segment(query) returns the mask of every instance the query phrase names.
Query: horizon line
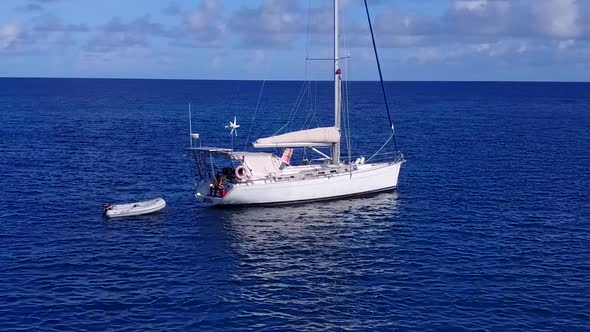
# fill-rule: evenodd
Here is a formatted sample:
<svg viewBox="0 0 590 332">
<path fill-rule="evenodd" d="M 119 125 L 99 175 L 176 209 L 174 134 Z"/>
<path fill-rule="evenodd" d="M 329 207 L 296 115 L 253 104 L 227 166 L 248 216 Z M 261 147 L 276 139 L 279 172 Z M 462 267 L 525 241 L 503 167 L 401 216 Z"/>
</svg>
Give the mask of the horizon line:
<svg viewBox="0 0 590 332">
<path fill-rule="evenodd" d="M 120 77 L 66 77 L 44 76 L 0 76 L 0 79 L 73 79 L 104 80 L 159 80 L 182 81 L 249 81 L 258 82 L 262 81 L 279 82 L 297 82 L 308 81 L 329 82 L 333 82 L 333 80 L 313 80 L 291 79 L 225 79 L 203 78 L 158 78 Z M 451 83 L 590 83 L 590 81 L 581 81 L 573 80 L 563 81 L 541 80 L 438 80 L 384 80 L 384 82 L 405 82 L 410 83 L 415 82 L 420 83 L 430 82 Z M 349 80 L 349 82 L 379 82 L 379 80 Z"/>
</svg>

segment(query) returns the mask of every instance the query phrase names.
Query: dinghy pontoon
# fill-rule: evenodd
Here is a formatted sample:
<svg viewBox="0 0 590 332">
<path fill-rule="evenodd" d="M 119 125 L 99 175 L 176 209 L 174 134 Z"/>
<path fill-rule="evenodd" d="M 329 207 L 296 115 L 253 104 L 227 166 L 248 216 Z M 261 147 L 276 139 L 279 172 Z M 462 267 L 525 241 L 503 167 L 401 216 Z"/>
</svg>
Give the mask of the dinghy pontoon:
<svg viewBox="0 0 590 332">
<path fill-rule="evenodd" d="M 166 206 L 166 202 L 161 198 L 151 200 L 125 204 L 108 204 L 108 203 L 103 206 L 103 211 L 106 217 L 110 218 L 123 217 L 135 216 L 148 214 L 160 211 Z"/>
</svg>

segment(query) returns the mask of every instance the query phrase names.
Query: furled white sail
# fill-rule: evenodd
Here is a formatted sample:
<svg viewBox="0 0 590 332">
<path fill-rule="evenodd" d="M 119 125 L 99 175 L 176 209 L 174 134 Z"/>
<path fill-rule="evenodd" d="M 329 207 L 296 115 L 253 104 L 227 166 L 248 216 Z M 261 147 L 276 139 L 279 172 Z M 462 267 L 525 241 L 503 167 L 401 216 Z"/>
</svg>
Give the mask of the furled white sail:
<svg viewBox="0 0 590 332">
<path fill-rule="evenodd" d="M 297 131 L 279 135 L 258 139 L 252 144 L 256 148 L 290 147 L 328 146 L 340 142 L 340 131 L 334 127 L 321 127 L 312 129 Z"/>
</svg>

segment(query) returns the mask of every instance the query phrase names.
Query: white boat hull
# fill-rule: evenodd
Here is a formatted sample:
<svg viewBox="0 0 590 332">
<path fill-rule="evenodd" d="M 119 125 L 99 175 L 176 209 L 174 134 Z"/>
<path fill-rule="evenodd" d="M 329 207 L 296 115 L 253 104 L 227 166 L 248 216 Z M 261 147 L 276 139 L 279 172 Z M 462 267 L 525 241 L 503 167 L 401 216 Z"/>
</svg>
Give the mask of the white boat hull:
<svg viewBox="0 0 590 332">
<path fill-rule="evenodd" d="M 270 205 L 290 203 L 298 203 L 336 199 L 346 197 L 363 195 L 396 189 L 400 170 L 401 162 L 387 163 L 359 165 L 355 171 L 307 179 L 287 181 L 253 181 L 234 185 L 223 198 L 208 196 L 209 187 L 207 183 L 197 188 L 196 198 L 201 202 L 213 205 Z"/>
</svg>

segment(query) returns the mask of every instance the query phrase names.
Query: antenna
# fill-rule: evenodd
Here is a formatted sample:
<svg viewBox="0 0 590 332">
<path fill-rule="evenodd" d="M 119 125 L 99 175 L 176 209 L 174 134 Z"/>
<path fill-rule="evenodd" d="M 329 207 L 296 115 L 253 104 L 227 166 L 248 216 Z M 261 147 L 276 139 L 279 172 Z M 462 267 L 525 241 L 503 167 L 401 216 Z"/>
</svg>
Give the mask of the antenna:
<svg viewBox="0 0 590 332">
<path fill-rule="evenodd" d="M 191 113 L 192 113 L 191 109 L 191 105 L 189 102 L 188 106 L 189 116 L 189 134 L 190 144 L 191 150 L 193 147 L 193 141 L 199 139 L 200 139 L 200 135 L 197 133 L 193 133 L 192 130 L 192 126 Z M 199 141 L 199 146 L 201 146 L 201 141 Z"/>
<path fill-rule="evenodd" d="M 192 149 L 193 145 L 192 129 L 191 112 L 191 105 L 189 102 L 188 106 L 189 116 L 189 134 L 190 146 Z"/>
</svg>

